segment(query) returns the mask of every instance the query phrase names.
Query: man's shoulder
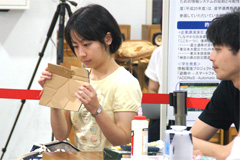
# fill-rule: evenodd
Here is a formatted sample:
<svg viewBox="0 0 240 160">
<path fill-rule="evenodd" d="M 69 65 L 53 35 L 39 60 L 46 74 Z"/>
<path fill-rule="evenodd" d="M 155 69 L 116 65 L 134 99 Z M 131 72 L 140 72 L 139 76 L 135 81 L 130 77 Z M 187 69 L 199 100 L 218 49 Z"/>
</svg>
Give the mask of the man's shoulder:
<svg viewBox="0 0 240 160">
<path fill-rule="evenodd" d="M 222 82 L 221 80 L 220 87 L 221 87 L 225 89 L 231 89 L 231 90 L 235 88 L 232 81 L 230 80 L 223 80 Z"/>
</svg>

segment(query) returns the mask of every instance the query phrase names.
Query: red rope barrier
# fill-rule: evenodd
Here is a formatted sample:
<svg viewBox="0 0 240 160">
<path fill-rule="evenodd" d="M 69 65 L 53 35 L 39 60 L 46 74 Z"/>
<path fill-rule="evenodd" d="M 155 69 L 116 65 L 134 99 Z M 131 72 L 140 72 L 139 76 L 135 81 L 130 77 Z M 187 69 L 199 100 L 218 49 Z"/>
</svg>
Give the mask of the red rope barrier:
<svg viewBox="0 0 240 160">
<path fill-rule="evenodd" d="M 206 106 L 210 100 L 210 99 L 197 98 L 187 97 L 187 108 L 201 109 L 205 109 Z"/>
<path fill-rule="evenodd" d="M 41 90 L 32 90 L 14 89 L 1 89 L 0 87 L 0 98 L 9 99 L 17 99 L 36 100 L 40 100 L 41 96 Z M 142 103 L 157 104 L 169 104 L 169 94 L 157 94 L 143 93 L 142 102 Z M 210 99 L 195 98 L 187 97 L 187 108 L 204 109 L 207 104 L 210 100 Z"/>
<path fill-rule="evenodd" d="M 142 102 L 142 103 L 159 104 L 169 104 L 169 94 L 157 94 L 143 93 Z M 197 98 L 187 97 L 187 108 L 201 109 L 205 109 L 206 106 L 210 100 L 210 99 Z"/>
<path fill-rule="evenodd" d="M 41 90 L 31 90 L 15 89 L 0 89 L 0 98 L 9 99 L 18 99 L 39 100 L 41 96 L 41 94 L 40 96 Z"/>
<path fill-rule="evenodd" d="M 169 104 L 169 94 L 157 94 L 147 93 L 143 93 L 142 102 L 143 103 L 158 104 Z"/>
</svg>

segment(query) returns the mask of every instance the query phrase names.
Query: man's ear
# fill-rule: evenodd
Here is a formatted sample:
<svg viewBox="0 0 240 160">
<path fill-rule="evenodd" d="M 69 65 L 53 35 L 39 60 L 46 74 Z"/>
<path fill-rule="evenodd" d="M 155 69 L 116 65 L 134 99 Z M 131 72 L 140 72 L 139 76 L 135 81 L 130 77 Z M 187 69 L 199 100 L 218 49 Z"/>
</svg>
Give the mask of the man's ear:
<svg viewBox="0 0 240 160">
<path fill-rule="evenodd" d="M 107 32 L 106 36 L 105 36 L 104 40 L 106 44 L 107 45 L 111 45 L 112 41 L 112 37 L 110 32 Z"/>
</svg>

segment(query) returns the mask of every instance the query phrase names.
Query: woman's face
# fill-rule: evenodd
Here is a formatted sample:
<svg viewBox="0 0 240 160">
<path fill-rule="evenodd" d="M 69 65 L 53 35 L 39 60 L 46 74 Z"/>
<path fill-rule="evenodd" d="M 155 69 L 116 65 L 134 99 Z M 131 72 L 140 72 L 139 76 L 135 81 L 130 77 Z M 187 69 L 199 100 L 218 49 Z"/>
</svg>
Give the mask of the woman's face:
<svg viewBox="0 0 240 160">
<path fill-rule="evenodd" d="M 77 56 L 87 68 L 92 68 L 94 69 L 99 67 L 110 57 L 110 53 L 108 52 L 103 44 L 98 41 L 92 41 L 86 40 L 77 35 L 75 32 L 71 32 L 72 42 L 73 47 L 75 52 Z"/>
</svg>

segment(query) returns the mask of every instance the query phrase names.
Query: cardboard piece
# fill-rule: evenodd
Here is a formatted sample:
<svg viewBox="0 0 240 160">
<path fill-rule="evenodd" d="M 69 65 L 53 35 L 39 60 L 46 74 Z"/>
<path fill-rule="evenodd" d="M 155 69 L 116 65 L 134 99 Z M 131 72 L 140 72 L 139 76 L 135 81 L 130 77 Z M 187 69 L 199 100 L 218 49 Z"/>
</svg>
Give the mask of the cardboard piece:
<svg viewBox="0 0 240 160">
<path fill-rule="evenodd" d="M 75 111 L 79 111 L 80 108 L 82 103 L 79 99 L 77 99 L 74 93 L 78 90 L 79 86 L 80 86 L 85 82 L 89 82 L 89 72 L 85 69 L 73 66 L 69 69 L 60 65 L 48 64 L 48 71 L 52 73 L 52 79 L 50 80 L 46 80 L 43 90 L 43 93 L 39 102 L 40 105 L 48 106 L 49 107 L 67 110 Z"/>
</svg>

